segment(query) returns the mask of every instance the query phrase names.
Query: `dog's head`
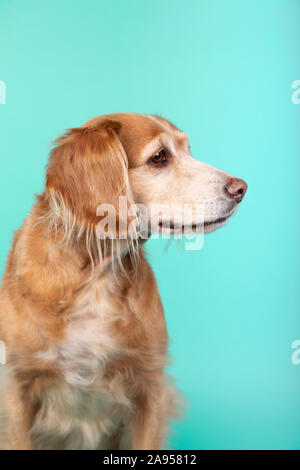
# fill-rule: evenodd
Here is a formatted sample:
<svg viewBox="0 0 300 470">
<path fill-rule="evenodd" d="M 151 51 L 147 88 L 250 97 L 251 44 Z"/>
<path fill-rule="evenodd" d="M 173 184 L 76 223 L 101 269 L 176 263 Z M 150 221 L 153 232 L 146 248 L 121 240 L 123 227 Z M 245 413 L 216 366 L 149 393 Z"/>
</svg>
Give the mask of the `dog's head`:
<svg viewBox="0 0 300 470">
<path fill-rule="evenodd" d="M 57 145 L 52 152 L 47 172 L 47 190 L 57 206 L 62 205 L 73 218 L 72 224 L 76 224 L 82 227 L 95 227 L 111 206 L 116 219 L 115 228 L 117 233 L 127 232 L 130 221 L 134 216 L 132 212 L 124 226 L 124 214 L 120 215 L 120 196 L 126 199 L 126 211 L 133 204 L 140 208 L 144 206 L 148 224 L 152 231 L 174 232 L 183 231 L 197 231 L 200 224 L 206 233 L 223 225 L 235 212 L 247 189 L 247 185 L 244 181 L 199 161 L 191 156 L 187 135 L 165 119 L 156 116 L 130 113 L 115 114 L 100 116 L 89 121 L 80 128 L 71 130 L 57 141 Z M 110 233 L 110 229 L 102 225 L 103 232 Z M 103 212 L 99 211 L 99 207 L 103 207 Z M 187 205 L 189 210 L 185 212 Z"/>
</svg>

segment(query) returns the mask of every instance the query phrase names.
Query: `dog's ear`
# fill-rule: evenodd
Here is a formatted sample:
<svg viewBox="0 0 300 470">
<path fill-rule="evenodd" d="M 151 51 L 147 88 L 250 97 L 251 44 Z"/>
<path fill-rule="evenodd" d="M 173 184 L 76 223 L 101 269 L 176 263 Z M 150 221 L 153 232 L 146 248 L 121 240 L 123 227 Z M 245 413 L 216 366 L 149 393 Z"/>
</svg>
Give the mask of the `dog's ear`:
<svg viewBox="0 0 300 470">
<path fill-rule="evenodd" d="M 108 204 L 115 208 L 117 220 L 118 216 L 119 196 L 126 196 L 130 205 L 133 201 L 128 180 L 128 160 L 117 134 L 119 125 L 116 121 L 105 121 L 99 128 L 79 128 L 71 129 L 63 136 L 56 141 L 55 146 L 51 153 L 46 176 L 46 187 L 52 201 L 56 206 L 64 206 L 65 211 L 72 215 L 73 219 L 78 226 L 86 228 L 95 228 L 101 214 L 97 213 L 97 209 L 100 205 Z"/>
</svg>

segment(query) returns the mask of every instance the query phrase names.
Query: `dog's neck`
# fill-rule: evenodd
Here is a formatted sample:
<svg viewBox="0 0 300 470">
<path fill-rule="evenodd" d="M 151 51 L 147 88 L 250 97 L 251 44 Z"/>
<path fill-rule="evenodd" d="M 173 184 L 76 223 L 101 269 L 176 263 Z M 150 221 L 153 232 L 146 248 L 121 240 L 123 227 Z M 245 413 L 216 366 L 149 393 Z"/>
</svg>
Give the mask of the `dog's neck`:
<svg viewBox="0 0 300 470">
<path fill-rule="evenodd" d="M 56 309 L 58 313 L 67 309 L 68 305 L 74 301 L 74 295 L 80 294 L 82 290 L 92 285 L 95 281 L 115 283 L 117 289 L 123 289 L 127 286 L 135 284 L 138 276 L 139 259 L 143 258 L 142 249 L 140 245 L 134 259 L 131 252 L 126 251 L 126 240 L 123 240 L 123 251 L 119 252 L 119 256 L 108 255 L 100 257 L 97 249 L 89 250 L 86 244 L 86 235 L 83 230 L 81 236 L 73 240 L 64 240 L 64 234 L 48 225 L 48 219 L 49 207 L 47 199 L 43 194 L 38 199 L 16 240 L 17 248 L 22 249 L 15 268 L 26 295 L 31 294 L 31 298 L 41 302 L 46 309 Z"/>
</svg>

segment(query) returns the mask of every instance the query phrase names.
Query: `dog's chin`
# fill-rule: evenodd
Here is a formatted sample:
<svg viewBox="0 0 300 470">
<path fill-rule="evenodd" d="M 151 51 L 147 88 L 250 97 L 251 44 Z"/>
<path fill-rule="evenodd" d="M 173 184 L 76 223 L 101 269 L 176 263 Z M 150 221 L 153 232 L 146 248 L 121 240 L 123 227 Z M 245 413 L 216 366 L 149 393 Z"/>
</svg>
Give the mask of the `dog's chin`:
<svg viewBox="0 0 300 470">
<path fill-rule="evenodd" d="M 235 205 L 230 211 L 220 215 L 219 217 L 212 219 L 210 219 L 204 222 L 204 233 L 209 233 L 214 231 L 224 226 L 232 216 L 236 213 L 237 209 L 237 205 Z"/>
<path fill-rule="evenodd" d="M 218 218 L 218 219 L 210 221 L 204 223 L 204 233 L 209 233 L 214 231 L 224 226 L 228 221 L 232 214 L 227 216 L 226 216 Z"/>
</svg>

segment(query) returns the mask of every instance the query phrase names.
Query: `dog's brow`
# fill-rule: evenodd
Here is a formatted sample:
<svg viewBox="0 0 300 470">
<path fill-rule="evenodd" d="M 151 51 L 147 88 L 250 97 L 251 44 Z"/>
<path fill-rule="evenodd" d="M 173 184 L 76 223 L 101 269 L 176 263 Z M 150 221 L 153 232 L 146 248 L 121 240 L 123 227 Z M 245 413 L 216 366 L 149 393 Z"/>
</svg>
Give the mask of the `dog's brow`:
<svg viewBox="0 0 300 470">
<path fill-rule="evenodd" d="M 182 146 L 188 145 L 189 140 L 188 136 L 183 132 L 181 131 L 176 131 L 175 134 L 175 138 L 178 145 L 184 145 Z"/>
<path fill-rule="evenodd" d="M 188 141 L 188 136 L 181 130 L 168 121 L 163 119 L 156 116 L 150 115 L 148 113 L 147 118 L 155 122 L 164 129 L 167 133 L 171 132 L 174 136 L 180 140 L 184 141 L 184 140 Z"/>
<path fill-rule="evenodd" d="M 141 154 L 142 159 L 146 159 L 150 157 L 151 156 L 163 146 L 166 146 L 170 148 L 174 151 L 174 144 L 172 139 L 169 135 L 165 133 L 160 133 L 156 138 L 152 140 L 142 149 Z"/>
</svg>

